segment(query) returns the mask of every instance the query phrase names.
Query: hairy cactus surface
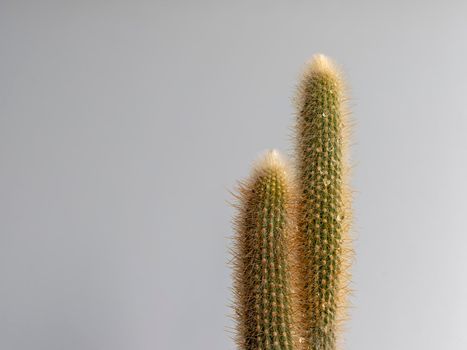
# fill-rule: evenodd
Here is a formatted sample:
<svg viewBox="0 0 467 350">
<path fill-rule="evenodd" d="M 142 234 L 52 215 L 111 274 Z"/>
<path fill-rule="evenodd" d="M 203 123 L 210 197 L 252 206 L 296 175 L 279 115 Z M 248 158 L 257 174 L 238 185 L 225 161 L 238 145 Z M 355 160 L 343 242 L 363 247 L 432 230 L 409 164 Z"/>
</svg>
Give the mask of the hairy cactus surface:
<svg viewBox="0 0 467 350">
<path fill-rule="evenodd" d="M 297 171 L 300 195 L 298 214 L 298 272 L 300 284 L 298 288 L 298 297 L 300 341 L 307 350 L 332 350 L 336 348 L 339 326 L 345 315 L 348 275 L 349 253 L 348 234 L 350 222 L 350 192 L 347 185 L 347 174 L 349 169 L 346 156 L 348 127 L 343 80 L 332 62 L 323 55 L 316 55 L 307 67 L 299 87 L 297 101 L 296 150 Z"/>
<path fill-rule="evenodd" d="M 289 272 L 289 236 L 293 228 L 293 188 L 288 171 L 275 150 L 271 151 L 255 166 L 249 179 L 240 184 L 237 207 L 238 212 L 235 222 L 236 234 L 234 252 L 234 286 L 236 302 L 235 309 L 237 324 L 237 341 L 239 349 L 248 350 L 293 350 L 292 319 Z"/>
<path fill-rule="evenodd" d="M 250 177 L 239 185 L 237 215 L 235 220 L 234 275 L 235 309 L 238 348 L 242 350 L 335 350 L 341 338 L 339 332 L 346 315 L 351 249 L 349 234 L 351 222 L 351 194 L 348 183 L 349 166 L 347 156 L 349 126 L 344 83 L 339 72 L 331 61 L 323 55 L 317 55 L 311 61 L 304 73 L 298 89 L 297 105 L 295 170 L 291 171 L 281 160 L 276 151 L 269 152 L 255 166 Z M 292 171 L 296 180 L 292 181 L 290 175 Z"/>
</svg>

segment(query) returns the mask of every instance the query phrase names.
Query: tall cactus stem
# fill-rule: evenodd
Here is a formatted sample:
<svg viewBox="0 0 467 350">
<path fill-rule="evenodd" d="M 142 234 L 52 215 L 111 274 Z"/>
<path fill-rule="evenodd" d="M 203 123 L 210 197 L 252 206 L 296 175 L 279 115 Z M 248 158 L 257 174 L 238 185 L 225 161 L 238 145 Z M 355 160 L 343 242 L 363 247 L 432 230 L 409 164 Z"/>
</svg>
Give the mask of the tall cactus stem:
<svg viewBox="0 0 467 350">
<path fill-rule="evenodd" d="M 294 350 L 293 338 L 289 267 L 289 238 L 293 229 L 293 209 L 294 187 L 287 167 L 276 151 L 269 151 L 255 166 L 250 177 L 240 184 L 237 196 L 237 216 L 235 222 L 235 243 L 233 255 L 234 268 L 235 313 L 237 324 L 237 340 L 238 348 L 244 350 Z"/>
<path fill-rule="evenodd" d="M 349 234 L 351 220 L 350 193 L 348 182 L 349 167 L 347 157 L 349 126 L 344 83 L 340 73 L 329 59 L 322 55 L 315 55 L 308 65 L 299 86 L 297 99 L 296 150 L 297 173 L 300 196 L 298 208 L 298 239 L 297 286 L 300 342 L 306 350 L 334 350 L 339 343 L 341 323 L 346 317 L 346 310 L 351 252 Z"/>
</svg>

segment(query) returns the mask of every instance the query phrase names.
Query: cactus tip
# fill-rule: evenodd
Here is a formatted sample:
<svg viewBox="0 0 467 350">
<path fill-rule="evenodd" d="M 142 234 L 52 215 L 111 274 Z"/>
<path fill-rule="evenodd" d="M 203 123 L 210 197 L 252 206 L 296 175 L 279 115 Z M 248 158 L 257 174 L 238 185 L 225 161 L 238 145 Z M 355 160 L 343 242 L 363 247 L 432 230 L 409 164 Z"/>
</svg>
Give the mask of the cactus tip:
<svg viewBox="0 0 467 350">
<path fill-rule="evenodd" d="M 283 157 L 279 151 L 275 149 L 268 150 L 260 157 L 258 159 L 254 165 L 254 174 L 259 175 L 266 171 L 273 170 L 283 172 L 285 172 L 286 166 L 285 161 Z"/>
<path fill-rule="evenodd" d="M 323 54 L 315 54 L 311 59 L 307 65 L 310 73 L 319 74 L 323 74 L 340 75 L 339 69 L 336 66 L 332 59 Z"/>
<path fill-rule="evenodd" d="M 302 108 L 313 95 L 311 92 L 316 91 L 316 87 L 312 86 L 318 81 L 320 85 L 323 81 L 327 81 L 328 87 L 332 87 L 332 93 L 335 93 L 338 98 L 342 97 L 346 89 L 346 85 L 338 65 L 336 65 L 332 59 L 322 54 L 316 54 L 309 60 L 304 69 L 298 87 L 297 94 L 294 101 L 295 101 L 298 111 Z"/>
<path fill-rule="evenodd" d="M 274 149 L 269 149 L 271 150 L 268 150 L 257 160 L 254 168 L 256 172 L 261 171 L 265 169 L 275 169 L 279 168 L 283 169 L 284 167 L 284 160 L 280 152 Z"/>
</svg>

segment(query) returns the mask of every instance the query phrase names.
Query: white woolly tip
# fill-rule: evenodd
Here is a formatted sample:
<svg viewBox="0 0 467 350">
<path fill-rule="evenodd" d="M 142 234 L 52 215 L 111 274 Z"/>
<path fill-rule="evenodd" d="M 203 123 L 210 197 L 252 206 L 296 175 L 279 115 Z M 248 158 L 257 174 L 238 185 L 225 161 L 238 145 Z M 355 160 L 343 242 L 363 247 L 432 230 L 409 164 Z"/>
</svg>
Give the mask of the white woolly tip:
<svg viewBox="0 0 467 350">
<path fill-rule="evenodd" d="M 261 155 L 255 163 L 253 169 L 253 173 L 258 176 L 262 174 L 266 171 L 271 171 L 271 170 L 283 172 L 285 175 L 286 171 L 286 163 L 283 157 L 280 152 L 274 149 L 266 151 L 262 156 Z"/>
<path fill-rule="evenodd" d="M 339 70 L 334 62 L 329 58 L 323 54 L 315 54 L 307 64 L 310 73 L 319 74 L 323 74 L 340 75 Z"/>
<path fill-rule="evenodd" d="M 307 64 L 304 71 L 302 81 L 303 85 L 307 83 L 308 79 L 318 76 L 325 76 L 332 80 L 337 84 L 337 88 L 341 88 L 345 87 L 343 77 L 341 71 L 339 67 L 333 60 L 326 56 L 322 54 L 315 54 Z"/>
</svg>

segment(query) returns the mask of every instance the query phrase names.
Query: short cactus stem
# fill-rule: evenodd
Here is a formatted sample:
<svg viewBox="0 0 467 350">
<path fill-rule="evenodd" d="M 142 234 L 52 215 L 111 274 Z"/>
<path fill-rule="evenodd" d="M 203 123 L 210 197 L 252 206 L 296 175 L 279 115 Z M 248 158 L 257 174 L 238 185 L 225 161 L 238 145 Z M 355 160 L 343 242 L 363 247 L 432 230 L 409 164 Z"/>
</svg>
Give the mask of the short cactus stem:
<svg viewBox="0 0 467 350">
<path fill-rule="evenodd" d="M 300 315 L 301 341 L 307 350 L 336 350 L 340 323 L 345 316 L 349 259 L 348 236 L 350 221 L 350 193 L 347 182 L 347 174 L 349 169 L 346 158 L 348 125 L 347 116 L 344 106 L 345 100 L 343 80 L 335 67 L 324 55 L 318 55 L 313 58 L 302 79 L 297 100 L 296 154 L 300 196 L 298 214 L 299 268 L 301 276 L 300 280 L 298 305 Z"/>
<path fill-rule="evenodd" d="M 276 151 L 271 151 L 256 165 L 249 179 L 241 184 L 238 193 L 238 214 L 235 222 L 236 232 L 234 254 L 234 282 L 236 302 L 235 310 L 237 321 L 237 342 L 240 350 L 293 350 L 291 299 L 290 293 L 288 237 L 292 228 L 291 217 L 293 190 L 287 168 L 280 159 Z"/>
</svg>

